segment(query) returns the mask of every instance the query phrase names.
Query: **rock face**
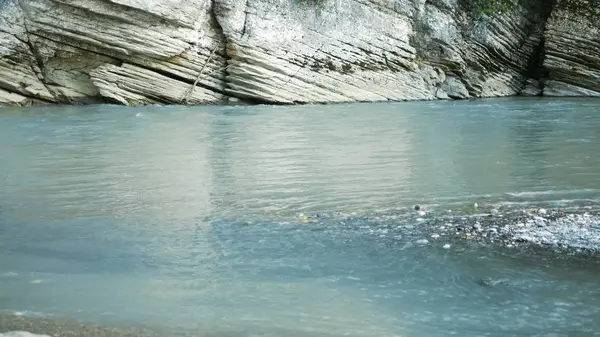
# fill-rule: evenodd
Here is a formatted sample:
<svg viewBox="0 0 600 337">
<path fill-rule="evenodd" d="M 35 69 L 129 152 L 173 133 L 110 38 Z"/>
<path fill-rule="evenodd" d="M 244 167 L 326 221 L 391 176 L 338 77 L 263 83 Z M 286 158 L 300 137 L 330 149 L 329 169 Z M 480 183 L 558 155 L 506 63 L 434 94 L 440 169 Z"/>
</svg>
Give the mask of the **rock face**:
<svg viewBox="0 0 600 337">
<path fill-rule="evenodd" d="M 185 91 L 192 86 L 201 68 L 205 67 L 197 87 L 186 101 L 196 104 L 221 102 L 223 95 L 225 69 L 224 48 L 225 40 L 214 20 L 211 1 L 202 0 L 175 1 L 167 0 L 149 1 L 127 0 L 0 0 L 0 75 L 0 88 L 13 93 L 47 102 L 76 102 L 82 100 L 105 100 L 125 104 L 180 103 L 184 98 Z M 4 103 L 15 102 L 19 97 L 8 97 Z M 216 51 L 207 64 L 212 49 Z"/>
<path fill-rule="evenodd" d="M 544 95 L 549 96 L 600 96 L 600 8 L 594 8 L 593 0 L 589 8 L 581 9 L 579 13 L 560 8 L 555 9 L 547 23 L 545 35 L 545 51 L 546 55 L 543 65 L 550 72 L 545 83 Z"/>
<path fill-rule="evenodd" d="M 523 0 L 515 9 L 503 14 L 479 15 L 463 4 L 463 0 L 80 0 L 0 0 L 0 104 L 19 105 L 50 103 L 110 102 L 129 105 L 154 104 L 217 104 L 239 99 L 254 102 L 285 103 L 316 103 L 362 101 L 415 100 L 504 96 L 517 94 L 572 95 L 600 96 L 600 23 L 584 16 L 551 11 L 543 0 Z M 548 78 L 539 78 L 535 67 L 548 69 Z"/>
</svg>

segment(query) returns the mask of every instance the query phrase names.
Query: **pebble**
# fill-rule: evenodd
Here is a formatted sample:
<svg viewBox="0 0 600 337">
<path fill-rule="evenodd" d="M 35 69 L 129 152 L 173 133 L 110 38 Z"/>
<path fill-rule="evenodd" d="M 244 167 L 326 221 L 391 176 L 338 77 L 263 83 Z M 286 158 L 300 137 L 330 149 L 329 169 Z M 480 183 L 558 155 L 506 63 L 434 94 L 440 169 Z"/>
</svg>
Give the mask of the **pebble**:
<svg viewBox="0 0 600 337">
<path fill-rule="evenodd" d="M 473 226 L 474 229 L 481 229 L 482 227 L 480 223 L 478 222 L 476 222 Z"/>
<path fill-rule="evenodd" d="M 543 208 L 541 208 L 538 210 L 538 214 L 543 215 L 547 214 L 547 210 Z"/>
<path fill-rule="evenodd" d="M 443 247 L 445 249 L 450 249 L 451 247 L 451 245 L 449 244 L 444 244 Z"/>
<path fill-rule="evenodd" d="M 440 236 L 439 234 L 433 234 L 432 233 L 431 238 L 435 238 L 434 239 L 441 237 Z"/>
<path fill-rule="evenodd" d="M 546 226 L 546 221 L 548 221 L 544 218 L 540 217 L 535 216 L 537 217 L 534 217 L 534 222 L 538 227 L 542 227 Z"/>
<path fill-rule="evenodd" d="M 422 210 L 418 212 L 418 214 L 420 217 L 424 217 L 426 214 L 426 212 Z"/>
<path fill-rule="evenodd" d="M 420 239 L 415 242 L 418 244 L 427 244 L 430 242 L 426 239 Z"/>
</svg>

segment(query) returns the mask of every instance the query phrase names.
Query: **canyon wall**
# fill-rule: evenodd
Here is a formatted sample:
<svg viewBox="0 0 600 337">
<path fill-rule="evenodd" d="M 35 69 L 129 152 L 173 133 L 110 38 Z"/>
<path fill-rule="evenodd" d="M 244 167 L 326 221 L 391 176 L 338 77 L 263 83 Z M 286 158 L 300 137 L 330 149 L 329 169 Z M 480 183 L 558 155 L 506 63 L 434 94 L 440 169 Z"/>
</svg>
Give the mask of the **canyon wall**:
<svg viewBox="0 0 600 337">
<path fill-rule="evenodd" d="M 107 102 L 129 105 L 158 104 L 219 104 L 235 102 L 292 104 L 364 101 L 454 99 L 519 95 L 600 96 L 600 23 L 591 17 L 556 8 L 543 0 L 523 0 L 513 9 L 503 13 L 482 14 L 472 10 L 460 0 L 75 0 L 0 0 L 0 105 L 26 105 L 52 103 L 71 104 Z"/>
</svg>

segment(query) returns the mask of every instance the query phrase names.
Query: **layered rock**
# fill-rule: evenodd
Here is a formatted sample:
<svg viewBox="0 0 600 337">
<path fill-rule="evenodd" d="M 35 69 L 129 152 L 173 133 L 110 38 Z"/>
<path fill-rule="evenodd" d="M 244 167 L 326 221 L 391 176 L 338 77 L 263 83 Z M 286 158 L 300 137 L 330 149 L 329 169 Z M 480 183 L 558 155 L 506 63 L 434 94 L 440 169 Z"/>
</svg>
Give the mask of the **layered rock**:
<svg viewBox="0 0 600 337">
<path fill-rule="evenodd" d="M 16 84 L 0 83 L 1 89 L 52 102 L 72 102 L 84 99 L 106 99 L 124 104 L 163 103 L 181 102 L 183 89 L 191 87 L 200 71 L 204 66 L 204 74 L 197 83 L 204 90 L 194 90 L 194 99 L 189 103 L 221 103 L 225 63 L 224 54 L 224 39 L 212 15 L 212 3 L 204 0 L 174 1 L 100 0 L 6 0 L 1 12 L 4 21 L 12 20 L 3 31 L 2 40 L 12 41 L 14 47 L 6 48 L 0 60 L 0 73 L 9 80 L 22 77 L 18 72 L 28 75 L 31 83 L 37 77 L 37 86 L 25 91 L 16 89 Z M 137 65 L 139 71 L 132 72 L 131 66 L 121 70 L 113 69 L 124 64 Z M 209 56 L 214 49 L 215 53 L 207 64 Z M 109 66 L 113 71 L 101 71 Z M 156 95 L 156 90 L 161 90 L 160 95 Z"/>
<path fill-rule="evenodd" d="M 33 54 L 30 41 L 26 32 L 24 20 L 22 11 L 13 1 L 5 1 L 0 3 L 0 104 L 10 104 L 27 105 L 32 103 L 41 101 L 54 102 L 54 98 L 39 77 L 40 71 L 37 61 Z"/>
<path fill-rule="evenodd" d="M 545 39 L 545 59 L 543 65 L 549 72 L 546 80 L 543 95 L 548 96 L 600 96 L 600 8 L 595 8 L 592 3 L 577 11 L 559 6 L 554 10 L 546 26 Z"/>
<path fill-rule="evenodd" d="M 271 102 L 317 102 L 362 101 L 481 97 L 513 95 L 521 90 L 526 79 L 524 75 L 533 51 L 540 42 L 543 30 L 543 16 L 533 14 L 532 8 L 520 7 L 510 14 L 493 17 L 471 17 L 455 2 L 442 3 L 399 0 L 394 2 L 337 0 L 328 0 L 322 6 L 309 2 L 285 1 L 261 1 L 217 0 L 215 10 L 219 21 L 228 40 L 228 62 L 227 91 L 230 95 L 254 98 Z"/>
<path fill-rule="evenodd" d="M 539 94 L 543 86 L 545 95 L 594 95 L 598 92 L 599 34 L 596 22 L 582 17 L 553 13 L 545 28 L 550 8 L 541 0 L 523 0 L 515 9 L 503 14 L 481 15 L 470 10 L 462 0 L 149 0 L 0 0 L 0 104 L 72 103 L 94 101 L 108 101 L 128 105 L 151 104 L 214 104 L 237 98 L 251 101 L 277 103 L 318 103 L 360 101 L 415 100 L 504 96 L 519 94 Z M 546 54 L 542 65 L 551 71 L 547 80 L 534 76 L 531 69 L 541 66 L 541 52 Z"/>
</svg>

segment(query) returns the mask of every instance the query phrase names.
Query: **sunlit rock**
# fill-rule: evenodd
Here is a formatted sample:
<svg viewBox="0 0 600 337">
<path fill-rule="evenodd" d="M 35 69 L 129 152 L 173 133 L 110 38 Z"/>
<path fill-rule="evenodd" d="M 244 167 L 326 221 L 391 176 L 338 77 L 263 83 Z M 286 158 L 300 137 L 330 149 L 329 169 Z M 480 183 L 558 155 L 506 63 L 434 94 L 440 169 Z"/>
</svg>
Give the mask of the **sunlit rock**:
<svg viewBox="0 0 600 337">
<path fill-rule="evenodd" d="M 460 0 L 432 1 L 400 0 L 392 2 L 344 0 L 184 0 L 2 0 L 0 7 L 0 104 L 23 105 L 38 103 L 75 103 L 83 101 L 107 101 L 130 105 L 145 104 L 206 104 L 229 102 L 231 98 L 254 102 L 285 103 L 316 103 L 403 100 L 459 99 L 516 95 L 570 96 L 598 96 L 599 33 L 597 22 L 584 16 L 551 8 L 542 0 L 521 2 L 512 10 L 502 13 L 478 14 L 462 6 Z M 533 70 L 542 67 L 549 71 L 548 78 L 540 78 Z M 188 100 L 180 97 L 182 92 L 194 93 Z"/>
</svg>

